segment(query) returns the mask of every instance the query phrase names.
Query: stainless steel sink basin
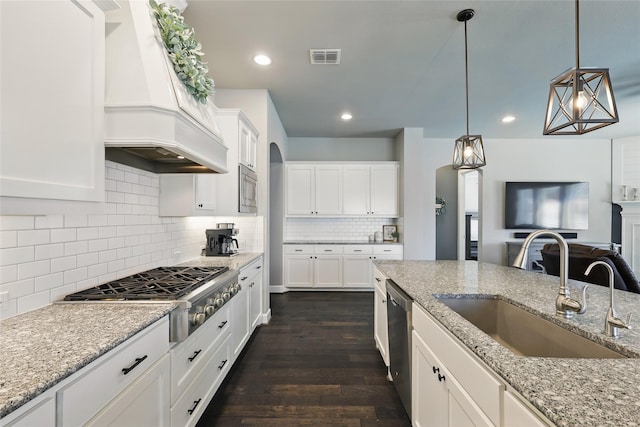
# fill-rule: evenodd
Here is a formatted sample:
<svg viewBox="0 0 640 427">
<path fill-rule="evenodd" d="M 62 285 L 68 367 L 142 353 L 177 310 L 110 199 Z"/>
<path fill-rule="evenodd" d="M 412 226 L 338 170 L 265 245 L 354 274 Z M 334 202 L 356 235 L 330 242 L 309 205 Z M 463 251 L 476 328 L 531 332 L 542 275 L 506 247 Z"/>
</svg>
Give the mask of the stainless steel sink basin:
<svg viewBox="0 0 640 427">
<path fill-rule="evenodd" d="M 488 335 L 496 341 L 517 355 L 536 357 L 575 358 L 625 358 L 625 356 L 597 343 L 576 334 L 501 299 L 487 298 L 447 298 L 438 299 Z"/>
</svg>

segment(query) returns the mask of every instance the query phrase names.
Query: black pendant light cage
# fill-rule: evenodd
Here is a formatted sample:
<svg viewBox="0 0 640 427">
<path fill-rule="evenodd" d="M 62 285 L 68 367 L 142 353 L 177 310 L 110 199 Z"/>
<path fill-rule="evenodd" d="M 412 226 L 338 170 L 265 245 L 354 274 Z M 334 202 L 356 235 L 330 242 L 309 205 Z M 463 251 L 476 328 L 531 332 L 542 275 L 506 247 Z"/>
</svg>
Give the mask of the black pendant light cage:
<svg viewBox="0 0 640 427">
<path fill-rule="evenodd" d="M 543 132 L 544 135 L 580 135 L 618 122 L 619 119 L 608 68 L 580 68 L 579 53 L 579 4 L 576 0 L 575 5 L 576 37 L 576 67 L 565 72 L 551 81 Z"/>
<path fill-rule="evenodd" d="M 476 169 L 486 165 L 486 159 L 481 135 L 469 135 L 469 99 L 468 66 L 467 31 L 467 21 L 471 19 L 475 13 L 473 9 L 467 9 L 460 11 L 457 15 L 457 21 L 465 23 L 465 71 L 466 93 L 466 134 L 458 138 L 455 142 L 452 167 L 454 170 L 463 169 Z"/>
</svg>

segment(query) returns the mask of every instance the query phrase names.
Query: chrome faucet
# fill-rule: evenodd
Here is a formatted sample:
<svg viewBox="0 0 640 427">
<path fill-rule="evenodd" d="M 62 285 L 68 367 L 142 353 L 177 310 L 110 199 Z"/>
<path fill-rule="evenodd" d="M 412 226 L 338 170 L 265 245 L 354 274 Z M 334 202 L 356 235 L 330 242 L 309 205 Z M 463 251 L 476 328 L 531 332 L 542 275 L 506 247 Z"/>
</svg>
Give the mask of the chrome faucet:
<svg viewBox="0 0 640 427">
<path fill-rule="evenodd" d="M 619 328 L 631 329 L 630 322 L 631 314 L 629 314 L 626 322 L 625 322 L 617 317 L 614 306 L 614 273 L 612 267 L 604 261 L 595 261 L 590 264 L 585 272 L 585 276 L 589 274 L 594 266 L 599 265 L 605 266 L 608 272 L 609 278 L 610 300 L 610 305 L 606 315 L 605 324 L 605 332 L 608 336 L 617 338 L 620 335 Z"/>
<path fill-rule="evenodd" d="M 567 283 L 568 273 L 568 246 L 562 235 L 550 230 L 538 230 L 529 234 L 525 240 L 520 251 L 513 262 L 513 266 L 522 269 L 526 269 L 527 257 L 530 244 L 536 238 L 543 235 L 547 235 L 552 237 L 558 242 L 560 249 L 560 285 L 555 304 L 556 308 L 556 313 L 566 318 L 572 318 L 575 313 L 581 314 L 585 312 L 587 307 L 586 300 L 586 292 L 588 285 L 585 285 L 582 291 L 582 303 L 571 298 L 569 288 Z"/>
</svg>

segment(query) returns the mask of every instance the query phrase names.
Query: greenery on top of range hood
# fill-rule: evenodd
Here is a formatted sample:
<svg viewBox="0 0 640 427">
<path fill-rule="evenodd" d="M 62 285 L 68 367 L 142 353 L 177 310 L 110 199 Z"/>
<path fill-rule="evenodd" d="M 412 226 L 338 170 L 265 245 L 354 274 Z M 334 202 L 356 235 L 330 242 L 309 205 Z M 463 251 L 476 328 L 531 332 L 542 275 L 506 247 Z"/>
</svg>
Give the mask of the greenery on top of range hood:
<svg viewBox="0 0 640 427">
<path fill-rule="evenodd" d="M 199 102 L 206 104 L 208 95 L 213 91 L 214 81 L 207 75 L 208 71 L 207 63 L 201 60 L 202 55 L 201 46 L 194 38 L 194 30 L 190 28 L 184 23 L 184 19 L 179 10 L 172 6 L 150 0 L 150 4 L 157 22 L 162 39 L 177 75 L 185 85 L 189 93 L 193 95 Z"/>
</svg>

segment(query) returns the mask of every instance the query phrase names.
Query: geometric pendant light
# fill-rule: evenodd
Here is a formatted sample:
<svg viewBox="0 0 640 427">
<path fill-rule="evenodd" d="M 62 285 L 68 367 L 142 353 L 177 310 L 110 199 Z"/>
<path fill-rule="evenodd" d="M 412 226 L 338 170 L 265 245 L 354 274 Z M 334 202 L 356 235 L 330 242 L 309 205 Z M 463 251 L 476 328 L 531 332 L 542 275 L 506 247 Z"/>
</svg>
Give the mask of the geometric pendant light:
<svg viewBox="0 0 640 427">
<path fill-rule="evenodd" d="M 580 68 L 579 53 L 579 9 L 578 0 L 575 2 L 576 40 L 576 67 L 563 73 L 551 82 L 543 131 L 543 135 L 580 135 L 618 122 L 619 120 L 608 69 L 604 68 Z"/>
<path fill-rule="evenodd" d="M 467 39 L 467 21 L 471 19 L 474 15 L 474 9 L 466 9 L 458 12 L 457 19 L 460 22 L 464 22 L 465 28 L 465 71 L 466 93 L 466 134 L 458 138 L 455 143 L 452 166 L 454 170 L 463 169 L 476 169 L 486 165 L 485 154 L 481 135 L 469 135 L 469 99 L 468 66 Z"/>
</svg>

